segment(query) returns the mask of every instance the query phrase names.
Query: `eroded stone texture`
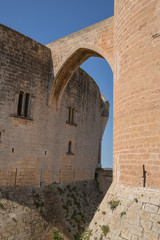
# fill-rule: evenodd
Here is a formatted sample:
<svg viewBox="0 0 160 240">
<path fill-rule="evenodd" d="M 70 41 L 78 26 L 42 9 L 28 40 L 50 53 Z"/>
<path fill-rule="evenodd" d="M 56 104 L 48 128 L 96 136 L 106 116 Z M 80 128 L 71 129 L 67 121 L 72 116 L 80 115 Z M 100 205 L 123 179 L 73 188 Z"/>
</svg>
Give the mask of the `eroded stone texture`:
<svg viewBox="0 0 160 240">
<path fill-rule="evenodd" d="M 160 103 L 159 99 L 160 91 L 159 77 L 160 73 L 160 5 L 159 0 L 145 0 L 141 1 L 135 0 L 115 0 L 115 17 L 109 19 L 52 43 L 47 45 L 52 50 L 53 68 L 49 49 L 32 41 L 2 26 L 1 33 L 5 40 L 1 45 L 1 59 L 2 65 L 0 83 L 1 97 L 0 102 L 1 112 L 0 117 L 1 123 L 0 127 L 1 135 L 1 164 L 7 172 L 1 176 L 2 184 L 6 175 L 7 183 L 15 180 L 15 170 L 9 173 L 8 169 L 19 166 L 24 170 L 20 173 L 21 179 L 25 179 L 25 184 L 59 181 L 78 180 L 93 178 L 94 165 L 98 159 L 98 149 L 100 133 L 94 128 L 93 138 L 87 136 L 84 141 L 85 132 L 91 133 L 90 124 L 93 128 L 94 123 L 81 126 L 80 123 L 88 118 L 94 118 L 95 123 L 100 123 L 106 106 L 102 109 L 96 105 L 98 101 L 95 97 L 95 83 L 90 79 L 88 84 L 85 89 L 82 93 L 85 99 L 81 107 L 78 102 L 80 98 L 75 101 L 75 96 L 79 96 L 77 90 L 77 77 L 80 72 L 75 74 L 75 85 L 69 87 L 71 77 L 80 64 L 91 56 L 104 57 L 110 64 L 114 72 L 114 110 L 113 175 L 114 183 L 107 193 L 90 226 L 93 232 L 87 231 L 91 239 L 101 239 L 102 233 L 104 239 L 117 240 L 123 239 L 132 240 L 160 240 L 159 218 L 160 214 L 160 190 Z M 16 118 L 12 116 L 15 112 L 14 106 L 16 92 L 21 90 L 23 86 L 25 93 L 29 87 L 33 93 L 33 109 L 31 109 L 31 119 Z M 80 116 L 76 124 L 68 124 L 66 120 L 68 107 L 81 108 Z M 73 169 L 79 170 L 79 162 L 72 161 L 74 157 L 72 149 L 78 149 L 78 156 L 82 161 L 82 171 L 74 175 Z M 94 145 L 95 161 L 86 163 L 83 154 L 91 151 L 91 157 Z M 35 180 L 32 170 L 36 167 L 38 172 Z M 117 200 L 118 206 L 111 210 L 111 206 Z M 91 107 L 90 117 L 85 113 Z M 91 94 L 87 95 L 87 89 L 91 89 Z M 67 99 L 67 92 L 71 95 L 71 99 Z M 93 107 L 98 110 L 93 114 Z M 24 178 L 29 171 L 29 178 Z M 79 128 L 78 136 L 75 130 Z M 100 94 L 98 88 L 96 96 Z M 63 124 L 60 123 L 63 115 Z M 81 143 L 76 147 L 76 142 Z M 83 153 L 79 150 L 83 147 Z M 13 128 L 18 130 L 12 132 Z M 97 117 L 98 112 L 102 113 Z M 68 143 L 73 141 L 73 145 Z M 30 151 L 27 150 L 30 145 Z M 86 172 L 83 171 L 84 166 Z"/>
<path fill-rule="evenodd" d="M 30 186 L 8 187 L 0 187 L 0 240 L 10 240 L 14 239 L 19 240 L 50 240 L 54 239 L 52 230 L 56 228 L 59 232 L 63 233 L 63 239 L 78 239 L 86 226 L 91 220 L 98 205 L 102 199 L 102 194 L 98 191 L 96 183 L 93 181 L 86 182 L 82 181 L 78 183 L 54 184 L 46 185 L 42 187 L 38 186 Z"/>
<path fill-rule="evenodd" d="M 100 239 L 101 235 L 105 239 L 111 240 L 116 239 L 138 240 L 142 239 L 146 240 L 151 239 L 158 240 L 160 237 L 160 190 L 129 187 L 124 185 L 116 184 L 115 186 L 113 183 L 111 187 L 104 198 L 95 215 L 90 225 L 90 229 L 93 230 L 90 239 Z M 109 231 L 105 236 L 102 226 L 109 226 Z M 113 209 L 113 203 L 117 200 L 117 206 Z"/>
</svg>

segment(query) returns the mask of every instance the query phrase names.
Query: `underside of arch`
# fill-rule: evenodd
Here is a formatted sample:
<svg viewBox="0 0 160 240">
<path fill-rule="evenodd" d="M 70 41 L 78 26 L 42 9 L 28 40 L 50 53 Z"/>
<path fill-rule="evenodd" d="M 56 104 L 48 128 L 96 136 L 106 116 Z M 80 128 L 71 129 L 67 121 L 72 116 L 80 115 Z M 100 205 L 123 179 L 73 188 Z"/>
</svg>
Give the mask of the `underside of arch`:
<svg viewBox="0 0 160 240">
<path fill-rule="evenodd" d="M 76 69 L 91 56 L 103 58 L 103 56 L 96 52 L 92 50 L 84 48 L 80 48 L 76 50 L 64 63 L 55 77 L 53 85 L 51 91 L 50 96 L 50 100 L 51 102 L 56 101 L 58 104 L 58 102 L 60 98 L 63 94 L 64 87 L 72 76 Z"/>
</svg>

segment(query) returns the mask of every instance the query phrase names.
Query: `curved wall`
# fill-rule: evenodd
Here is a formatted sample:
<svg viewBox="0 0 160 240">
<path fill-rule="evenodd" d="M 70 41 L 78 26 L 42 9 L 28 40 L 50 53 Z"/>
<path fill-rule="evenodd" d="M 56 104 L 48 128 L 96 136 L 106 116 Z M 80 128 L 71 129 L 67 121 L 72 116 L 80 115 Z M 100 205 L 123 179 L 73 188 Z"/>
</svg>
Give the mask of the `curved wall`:
<svg viewBox="0 0 160 240">
<path fill-rule="evenodd" d="M 105 128 L 103 125 L 107 123 L 108 115 L 103 115 L 102 113 L 106 105 L 109 107 L 107 103 L 105 104 L 101 98 L 101 94 L 97 85 L 91 77 L 83 70 L 79 68 L 73 75 L 67 84 L 65 88 L 59 108 L 54 120 L 56 128 L 54 134 L 55 141 L 56 145 L 56 152 L 54 148 L 53 157 L 54 155 L 54 161 L 58 160 L 57 164 L 58 163 L 60 171 L 59 176 L 60 174 L 59 182 L 69 182 L 74 181 L 89 180 L 94 179 L 95 170 L 98 164 L 98 157 L 100 149 L 100 142 Z M 69 153 L 69 143 L 71 140 L 71 148 Z M 72 116 L 72 111 L 74 111 L 74 116 Z M 70 111 L 70 118 L 69 115 L 69 110 Z"/>
<path fill-rule="evenodd" d="M 109 106 L 102 101 L 100 92 L 98 87 L 92 78 L 85 72 L 81 69 L 77 70 L 65 86 L 58 111 L 55 105 L 48 106 L 48 90 L 52 81 L 50 71 L 52 70 L 51 61 L 51 53 L 48 48 L 21 34 L 5 26 L 0 25 L 0 35 L 3 40 L 0 46 L 1 57 L 0 86 L 0 185 L 40 185 L 47 183 L 86 180 L 94 179 L 94 175 L 99 159 L 100 140 L 109 116 L 102 111 Z M 74 118 L 73 111 L 68 124 L 68 116 L 69 106 L 74 112 Z M 69 143 L 71 140 L 71 146 L 69 151 Z M 27 104 L 27 95 L 30 96 Z M 21 94 L 21 101 L 19 100 Z"/>
<path fill-rule="evenodd" d="M 160 4 L 159 0 L 146 0 L 142 1 L 134 0 L 127 1 L 115 0 L 115 10 L 114 49 L 115 63 L 114 86 L 114 144 L 114 176 L 115 182 L 130 185 L 160 188 L 159 176 L 160 170 L 160 86 L 159 82 L 160 72 Z"/>
</svg>

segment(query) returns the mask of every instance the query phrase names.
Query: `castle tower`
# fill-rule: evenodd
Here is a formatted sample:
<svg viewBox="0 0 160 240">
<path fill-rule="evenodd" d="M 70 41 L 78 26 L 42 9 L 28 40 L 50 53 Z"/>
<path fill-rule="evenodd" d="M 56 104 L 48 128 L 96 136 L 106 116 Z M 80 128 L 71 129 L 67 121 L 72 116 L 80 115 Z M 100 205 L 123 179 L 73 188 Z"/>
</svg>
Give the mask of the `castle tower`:
<svg viewBox="0 0 160 240">
<path fill-rule="evenodd" d="M 114 82 L 113 145 L 113 172 L 114 176 L 112 185 L 107 193 L 100 206 L 90 225 L 92 232 L 93 239 L 112 239 L 116 240 L 127 239 L 133 240 L 134 239 L 160 239 L 160 207 L 160 115 L 160 17 L 160 0 L 115 0 L 114 33 Z"/>
<path fill-rule="evenodd" d="M 160 12 L 160 0 L 143 0 L 145 1 L 131 0 L 127 1 L 115 0 L 114 33 L 114 57 L 115 61 L 114 84 L 114 165 L 115 169 L 114 174 L 116 182 L 128 185 L 152 188 L 160 188 L 160 183 L 159 179 L 160 175 L 160 103 L 159 99 L 160 95 Z"/>
</svg>

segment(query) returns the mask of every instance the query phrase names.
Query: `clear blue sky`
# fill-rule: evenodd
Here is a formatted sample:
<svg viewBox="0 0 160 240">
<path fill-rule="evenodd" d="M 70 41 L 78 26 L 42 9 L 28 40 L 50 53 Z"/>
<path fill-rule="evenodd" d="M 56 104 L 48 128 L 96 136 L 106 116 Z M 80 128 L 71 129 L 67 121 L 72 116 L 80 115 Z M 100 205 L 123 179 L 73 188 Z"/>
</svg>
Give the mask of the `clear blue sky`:
<svg viewBox="0 0 160 240">
<path fill-rule="evenodd" d="M 77 31 L 103 20 L 114 15 L 114 0 L 83 0 L 79 1 L 75 0 L 0 0 L 0 23 L 20 32 L 25 35 L 45 45 L 58 39 Z M 109 100 L 110 104 L 110 118 L 103 137 L 102 154 L 102 167 L 112 167 L 113 129 L 113 77 L 112 72 L 108 64 L 104 59 L 96 58 L 89 58 L 81 67 L 91 75 L 100 87 L 101 93 L 106 95 L 106 100 Z"/>
</svg>

